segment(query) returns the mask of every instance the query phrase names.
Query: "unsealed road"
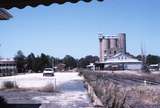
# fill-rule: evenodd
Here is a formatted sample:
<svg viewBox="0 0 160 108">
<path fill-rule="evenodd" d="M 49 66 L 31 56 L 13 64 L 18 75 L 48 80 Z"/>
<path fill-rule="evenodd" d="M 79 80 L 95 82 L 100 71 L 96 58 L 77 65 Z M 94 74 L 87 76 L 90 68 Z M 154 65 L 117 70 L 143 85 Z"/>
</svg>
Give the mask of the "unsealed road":
<svg viewBox="0 0 160 108">
<path fill-rule="evenodd" d="M 42 92 L 29 90 L 25 91 L 21 90 L 17 91 L 9 91 L 11 90 L 0 91 L 0 96 L 4 96 L 8 102 L 8 103 L 23 104 L 41 104 L 40 108 L 77 108 L 92 107 L 92 105 L 85 89 L 84 86 L 82 77 L 78 76 L 78 73 L 76 72 L 62 72 L 64 73 L 57 72 L 54 77 L 44 77 L 43 78 L 42 73 L 36 73 L 20 75 L 7 77 L 0 77 L 0 85 L 5 79 L 5 81 L 10 80 L 16 80 L 19 86 L 23 87 L 36 86 L 43 86 L 44 82 L 46 81 L 50 81 L 54 83 L 54 79 L 56 79 L 56 88 L 57 92 Z"/>
</svg>

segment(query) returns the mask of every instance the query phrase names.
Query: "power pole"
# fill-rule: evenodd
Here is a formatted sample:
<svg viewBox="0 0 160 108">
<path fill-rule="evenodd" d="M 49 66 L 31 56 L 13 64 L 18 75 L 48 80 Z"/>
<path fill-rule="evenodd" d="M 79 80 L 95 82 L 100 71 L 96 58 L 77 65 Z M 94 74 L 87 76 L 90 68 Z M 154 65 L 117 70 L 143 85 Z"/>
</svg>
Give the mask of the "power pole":
<svg viewBox="0 0 160 108">
<path fill-rule="evenodd" d="M 142 72 L 150 73 L 148 72 L 150 72 L 147 65 L 147 60 L 144 50 L 144 48 L 141 43 L 141 52 L 142 66 Z"/>
<path fill-rule="evenodd" d="M 54 58 L 50 59 L 52 60 L 52 68 L 54 68 Z"/>
<path fill-rule="evenodd" d="M 1 58 L 1 52 L 0 54 L 0 60 Z M 0 48 L 2 46 L 0 43 Z"/>
</svg>

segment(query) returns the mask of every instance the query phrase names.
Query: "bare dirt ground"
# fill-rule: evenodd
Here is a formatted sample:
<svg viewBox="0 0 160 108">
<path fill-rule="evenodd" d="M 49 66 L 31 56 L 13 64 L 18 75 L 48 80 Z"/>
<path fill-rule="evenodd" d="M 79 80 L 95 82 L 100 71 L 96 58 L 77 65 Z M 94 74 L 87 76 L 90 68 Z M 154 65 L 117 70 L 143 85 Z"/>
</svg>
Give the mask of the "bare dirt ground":
<svg viewBox="0 0 160 108">
<path fill-rule="evenodd" d="M 83 84 L 83 78 L 78 76 L 78 73 L 76 72 L 62 72 L 64 73 L 57 72 L 54 77 L 44 77 L 43 78 L 42 73 L 36 73 L 13 76 L 5 77 L 1 77 L 0 80 L 0 86 L 2 86 L 3 81 L 14 81 L 16 80 L 17 85 L 22 88 L 27 88 L 31 87 L 32 88 L 45 86 L 43 85 L 48 82 L 52 82 L 54 85 L 56 82 L 56 92 L 43 92 L 32 90 L 33 89 L 28 90 L 24 89 L 14 90 L 1 90 L 0 92 L 0 96 L 4 96 L 8 103 L 15 104 L 41 104 L 40 108 L 77 108 L 92 107 L 92 105 Z"/>
</svg>

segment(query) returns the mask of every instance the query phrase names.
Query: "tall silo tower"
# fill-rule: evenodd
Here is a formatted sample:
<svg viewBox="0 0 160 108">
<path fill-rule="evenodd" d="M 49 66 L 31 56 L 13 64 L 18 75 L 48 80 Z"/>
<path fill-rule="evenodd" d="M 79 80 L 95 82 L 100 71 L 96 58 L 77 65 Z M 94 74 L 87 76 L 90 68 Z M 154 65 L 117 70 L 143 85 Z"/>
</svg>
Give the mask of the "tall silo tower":
<svg viewBox="0 0 160 108">
<path fill-rule="evenodd" d="M 125 54 L 126 52 L 126 34 L 124 33 L 120 33 L 118 34 L 119 38 L 119 43 L 120 51 Z"/>
<path fill-rule="evenodd" d="M 100 34 L 99 35 L 99 40 L 100 56 L 100 62 L 103 62 L 107 59 L 119 53 L 124 53 L 125 55 L 126 51 L 126 34 L 124 33 L 119 33 L 118 35 L 114 36 L 114 35 L 106 37 L 104 35 Z"/>
<path fill-rule="evenodd" d="M 105 58 L 104 59 L 106 48 L 106 41 L 105 37 L 101 34 L 99 34 L 99 41 L 100 55 L 100 62 L 103 62 Z"/>
<path fill-rule="evenodd" d="M 116 41 L 114 37 L 112 37 L 114 36 L 110 37 L 110 48 L 112 49 L 116 48 Z"/>
</svg>

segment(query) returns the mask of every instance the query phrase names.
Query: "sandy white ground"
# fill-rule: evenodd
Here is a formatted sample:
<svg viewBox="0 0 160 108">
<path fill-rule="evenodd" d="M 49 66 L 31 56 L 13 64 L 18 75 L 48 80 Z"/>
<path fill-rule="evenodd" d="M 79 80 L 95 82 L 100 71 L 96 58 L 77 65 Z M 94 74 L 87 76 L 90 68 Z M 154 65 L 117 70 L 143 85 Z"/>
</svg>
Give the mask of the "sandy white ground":
<svg viewBox="0 0 160 108">
<path fill-rule="evenodd" d="M 53 108 L 56 106 L 59 108 L 68 108 L 91 107 L 92 105 L 85 89 L 84 86 L 82 77 L 79 77 L 77 72 L 67 72 L 63 73 L 55 73 L 55 76 L 53 77 L 43 77 L 41 73 L 35 74 L 34 73 L 7 77 L 1 77 L 0 80 L 0 85 L 2 85 L 2 82 L 5 81 L 12 80 L 17 82 L 18 86 L 23 88 L 34 87 L 41 87 L 48 83 L 46 82 L 51 82 L 55 83 L 55 78 L 56 80 L 56 90 L 59 92 L 55 93 L 51 92 L 47 93 L 48 92 L 29 91 L 0 91 L 0 95 L 4 96 L 10 104 L 11 103 L 42 103 L 42 104 L 41 108 L 43 108 L 43 106 L 50 104 L 50 107 L 47 108 L 49 108 L 52 106 Z"/>
<path fill-rule="evenodd" d="M 13 76 L 1 77 L 0 78 L 0 88 L 4 87 L 3 86 L 3 82 L 8 81 L 13 81 L 13 82 L 15 81 L 18 86 L 18 87 L 23 88 L 29 88 L 33 87 L 34 88 L 38 87 L 42 87 L 49 83 L 50 82 L 54 83 L 55 78 L 53 77 L 42 77 L 44 76 L 40 73 L 36 74 L 38 73 L 33 73 L 31 74 L 26 74 Z"/>
</svg>

